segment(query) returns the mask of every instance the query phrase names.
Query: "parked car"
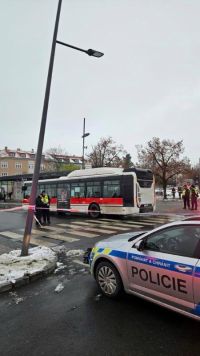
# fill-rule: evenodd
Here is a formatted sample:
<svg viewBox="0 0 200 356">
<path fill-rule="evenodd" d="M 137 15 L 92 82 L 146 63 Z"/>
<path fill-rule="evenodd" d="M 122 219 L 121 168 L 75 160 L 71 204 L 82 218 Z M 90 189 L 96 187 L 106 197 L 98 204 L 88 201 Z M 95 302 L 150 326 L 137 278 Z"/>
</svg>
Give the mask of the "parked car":
<svg viewBox="0 0 200 356">
<path fill-rule="evenodd" d="M 187 316 L 200 320 L 200 221 L 195 221 L 188 220 L 184 221 L 178 221 L 168 224 L 162 226 L 150 231 L 128 233 L 117 235 L 97 243 L 92 249 L 90 248 L 85 255 L 84 261 L 90 264 L 91 272 L 95 279 L 102 293 L 108 297 L 116 297 L 120 295 L 122 291 L 138 296 L 180 313 Z"/>
</svg>

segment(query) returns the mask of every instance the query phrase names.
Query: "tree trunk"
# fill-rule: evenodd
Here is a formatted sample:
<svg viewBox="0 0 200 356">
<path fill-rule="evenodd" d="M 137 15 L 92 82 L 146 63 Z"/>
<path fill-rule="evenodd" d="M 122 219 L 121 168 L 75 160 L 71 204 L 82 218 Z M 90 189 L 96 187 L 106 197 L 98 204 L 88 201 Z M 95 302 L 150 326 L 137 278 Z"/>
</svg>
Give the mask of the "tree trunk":
<svg viewBox="0 0 200 356">
<path fill-rule="evenodd" d="M 167 187 L 167 183 L 163 178 L 163 189 L 164 195 L 163 199 L 167 199 L 167 195 L 166 191 Z"/>
</svg>

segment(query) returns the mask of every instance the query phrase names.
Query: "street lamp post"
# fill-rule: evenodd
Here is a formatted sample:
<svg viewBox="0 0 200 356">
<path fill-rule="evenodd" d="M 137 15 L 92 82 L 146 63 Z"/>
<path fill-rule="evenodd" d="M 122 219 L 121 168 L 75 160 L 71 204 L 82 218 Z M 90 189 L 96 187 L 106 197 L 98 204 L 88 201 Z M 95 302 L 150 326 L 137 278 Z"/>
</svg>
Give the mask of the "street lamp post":
<svg viewBox="0 0 200 356">
<path fill-rule="evenodd" d="M 58 5 L 53 37 L 49 65 L 45 94 L 43 106 L 43 110 L 42 114 L 40 130 L 38 141 L 37 151 L 36 155 L 34 172 L 33 176 L 29 207 L 28 208 L 23 240 L 21 254 L 21 256 L 28 256 L 28 251 L 31 235 L 32 226 L 34 214 L 38 182 L 42 155 L 43 146 L 45 131 L 47 116 L 49 99 L 50 93 L 51 83 L 53 68 L 55 53 L 56 43 L 58 43 L 77 50 L 84 52 L 90 56 L 99 57 L 103 56 L 103 53 L 91 49 L 87 50 L 84 50 L 80 48 L 66 44 L 57 40 L 57 36 L 60 14 L 61 10 L 62 0 L 58 0 Z"/>
<path fill-rule="evenodd" d="M 82 137 L 83 141 L 82 152 L 82 169 L 85 169 L 85 163 L 84 154 L 86 146 L 85 145 L 85 137 L 89 136 L 90 134 L 91 133 L 86 133 L 85 130 L 85 119 L 84 117 L 83 126 L 83 133 Z"/>
</svg>

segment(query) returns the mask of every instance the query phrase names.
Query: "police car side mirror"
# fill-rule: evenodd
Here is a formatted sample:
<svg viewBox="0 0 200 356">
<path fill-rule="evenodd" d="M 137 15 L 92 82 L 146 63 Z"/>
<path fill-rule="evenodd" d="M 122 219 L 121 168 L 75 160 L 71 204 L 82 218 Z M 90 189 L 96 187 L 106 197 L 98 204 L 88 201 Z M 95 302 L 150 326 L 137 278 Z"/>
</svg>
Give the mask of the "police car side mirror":
<svg viewBox="0 0 200 356">
<path fill-rule="evenodd" d="M 143 251 L 145 248 L 146 243 L 146 239 L 143 239 L 135 243 L 134 247 L 139 251 Z"/>
</svg>

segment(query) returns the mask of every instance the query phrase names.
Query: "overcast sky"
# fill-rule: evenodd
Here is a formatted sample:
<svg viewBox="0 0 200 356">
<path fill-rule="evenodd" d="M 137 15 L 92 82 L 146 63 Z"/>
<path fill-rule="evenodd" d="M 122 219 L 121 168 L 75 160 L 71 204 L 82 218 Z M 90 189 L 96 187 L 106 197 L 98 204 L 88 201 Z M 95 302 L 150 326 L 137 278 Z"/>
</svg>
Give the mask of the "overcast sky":
<svg viewBox="0 0 200 356">
<path fill-rule="evenodd" d="M 44 150 L 60 146 L 70 154 L 82 155 L 82 134 L 83 118 L 86 117 L 86 131 L 90 132 L 90 136 L 86 139 L 88 150 L 102 137 L 112 136 L 118 144 L 123 144 L 135 161 L 137 157 L 135 145 L 144 144 L 154 136 L 177 140 L 183 139 L 186 154 L 194 164 L 200 158 L 200 127 L 199 123 L 200 109 L 200 0 L 63 0 L 58 36 L 59 40 L 85 49 L 92 48 L 106 53 L 102 58 L 97 59 L 57 44 L 44 146 Z M 58 0 L 0 0 L 0 41 L 1 45 L 0 66 L 0 110 L 1 132 L 0 148 L 6 146 L 10 148 L 35 149 L 37 145 L 51 45 Z"/>
</svg>

